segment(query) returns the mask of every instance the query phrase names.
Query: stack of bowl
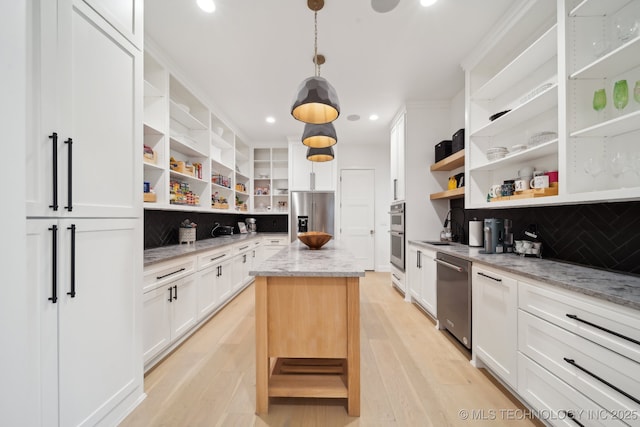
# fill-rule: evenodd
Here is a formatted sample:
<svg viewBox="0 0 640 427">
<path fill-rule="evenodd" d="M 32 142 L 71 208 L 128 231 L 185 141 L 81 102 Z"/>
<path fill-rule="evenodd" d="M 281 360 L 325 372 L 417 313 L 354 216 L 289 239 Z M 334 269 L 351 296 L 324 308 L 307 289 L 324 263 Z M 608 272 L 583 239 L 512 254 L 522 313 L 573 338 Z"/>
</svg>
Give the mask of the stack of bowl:
<svg viewBox="0 0 640 427">
<path fill-rule="evenodd" d="M 505 157 L 508 153 L 508 149 L 505 147 L 493 147 L 488 149 L 486 153 L 488 161 L 492 161 L 497 160 Z"/>
</svg>

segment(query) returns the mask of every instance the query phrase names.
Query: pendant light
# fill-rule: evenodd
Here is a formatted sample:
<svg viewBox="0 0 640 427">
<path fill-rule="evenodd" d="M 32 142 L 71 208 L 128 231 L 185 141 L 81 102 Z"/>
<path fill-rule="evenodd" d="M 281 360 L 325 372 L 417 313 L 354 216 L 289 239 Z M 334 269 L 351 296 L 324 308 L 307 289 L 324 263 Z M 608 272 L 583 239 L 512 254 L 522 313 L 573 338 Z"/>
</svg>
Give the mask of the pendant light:
<svg viewBox="0 0 640 427">
<path fill-rule="evenodd" d="M 306 123 L 302 137 L 302 143 L 308 147 L 317 148 L 324 148 L 332 146 L 337 143 L 337 136 L 335 128 L 332 123 L 320 124 L 312 124 Z"/>
<path fill-rule="evenodd" d="M 324 0 L 307 0 L 307 5 L 314 13 L 314 53 L 315 75 L 304 80 L 299 87 L 291 108 L 291 114 L 298 120 L 306 123 L 317 124 L 325 124 L 333 121 L 339 116 L 340 112 L 339 102 L 336 91 L 328 81 L 320 76 L 320 67 L 321 63 L 317 54 L 317 11 L 322 9 L 324 5 Z"/>
<path fill-rule="evenodd" d="M 323 162 L 330 161 L 334 159 L 334 152 L 332 147 L 318 148 L 314 148 L 310 147 L 307 151 L 307 159 L 314 162 Z"/>
</svg>

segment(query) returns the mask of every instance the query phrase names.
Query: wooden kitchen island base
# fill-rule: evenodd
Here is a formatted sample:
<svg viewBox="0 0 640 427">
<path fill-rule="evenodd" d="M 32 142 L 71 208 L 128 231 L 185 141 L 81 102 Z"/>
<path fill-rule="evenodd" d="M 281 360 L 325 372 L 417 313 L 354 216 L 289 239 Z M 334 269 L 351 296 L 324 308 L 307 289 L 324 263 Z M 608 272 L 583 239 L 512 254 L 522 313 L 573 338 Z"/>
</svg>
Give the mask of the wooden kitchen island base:
<svg viewBox="0 0 640 427">
<path fill-rule="evenodd" d="M 334 398 L 345 398 L 347 402 L 347 411 L 350 416 L 360 416 L 360 366 L 359 277 L 326 277 L 308 276 L 290 277 L 257 275 L 255 285 L 256 315 L 256 414 L 267 414 L 269 409 L 269 397 Z"/>
</svg>

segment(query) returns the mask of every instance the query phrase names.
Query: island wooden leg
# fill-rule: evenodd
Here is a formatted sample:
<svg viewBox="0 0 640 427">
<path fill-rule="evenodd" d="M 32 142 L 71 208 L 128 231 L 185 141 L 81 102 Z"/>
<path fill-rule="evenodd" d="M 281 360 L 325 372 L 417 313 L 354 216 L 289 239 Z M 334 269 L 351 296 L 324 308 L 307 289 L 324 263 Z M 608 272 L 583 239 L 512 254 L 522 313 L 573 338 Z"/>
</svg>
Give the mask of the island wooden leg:
<svg viewBox="0 0 640 427">
<path fill-rule="evenodd" d="M 267 336 L 268 332 L 267 325 L 267 278 L 258 276 L 255 281 L 255 309 L 256 331 L 256 414 L 264 414 L 268 413 L 269 399 L 268 391 L 269 371 L 269 362 L 267 344 Z"/>
<path fill-rule="evenodd" d="M 347 369 L 347 382 L 348 392 L 347 411 L 350 416 L 360 416 L 360 316 L 359 277 L 351 277 L 347 279 L 347 310 L 348 316 Z"/>
</svg>

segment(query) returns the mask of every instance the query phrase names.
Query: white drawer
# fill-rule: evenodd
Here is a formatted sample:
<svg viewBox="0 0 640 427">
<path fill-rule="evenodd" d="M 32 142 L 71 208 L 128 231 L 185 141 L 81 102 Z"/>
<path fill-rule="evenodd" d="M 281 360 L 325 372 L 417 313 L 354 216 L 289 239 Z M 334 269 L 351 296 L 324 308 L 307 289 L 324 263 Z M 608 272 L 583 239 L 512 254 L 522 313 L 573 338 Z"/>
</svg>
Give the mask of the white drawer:
<svg viewBox="0 0 640 427">
<path fill-rule="evenodd" d="M 571 418 L 585 426 L 626 426 L 626 424 L 617 419 L 613 415 L 602 408 L 535 362 L 518 352 L 518 394 L 534 408 L 536 414 L 541 420 L 556 426 L 570 426 L 575 427 L 580 424 L 575 423 Z M 633 417 L 630 413 L 625 419 Z"/>
<path fill-rule="evenodd" d="M 152 265 L 144 268 L 143 292 L 146 292 L 163 284 L 169 283 L 194 272 L 196 265 L 196 256 L 188 256 Z"/>
<path fill-rule="evenodd" d="M 519 309 L 518 324 L 518 350 L 532 359 L 601 406 L 614 413 L 627 411 L 631 413 L 640 414 L 640 403 L 633 401 L 640 399 L 640 364 L 619 354 L 605 348 L 524 311 Z M 630 425 L 640 425 L 640 420 L 636 420 Z"/>
<path fill-rule="evenodd" d="M 263 245 L 280 246 L 284 246 L 288 245 L 288 237 L 284 236 L 280 237 L 263 237 Z"/>
<path fill-rule="evenodd" d="M 519 307 L 523 310 L 542 318 L 563 328 L 621 354 L 640 363 L 640 312 L 629 308 L 566 290 L 554 288 L 541 284 L 532 285 L 520 282 L 519 287 Z"/>
<path fill-rule="evenodd" d="M 234 255 L 244 253 L 252 249 L 254 246 L 252 241 L 243 241 L 245 242 L 235 244 L 233 248 L 233 251 Z"/>
<path fill-rule="evenodd" d="M 197 266 L 198 272 L 211 266 L 219 264 L 227 259 L 232 257 L 233 249 L 231 245 L 209 251 L 198 255 L 197 259 L 198 267 Z"/>
</svg>

